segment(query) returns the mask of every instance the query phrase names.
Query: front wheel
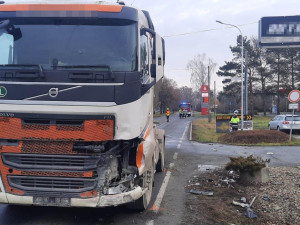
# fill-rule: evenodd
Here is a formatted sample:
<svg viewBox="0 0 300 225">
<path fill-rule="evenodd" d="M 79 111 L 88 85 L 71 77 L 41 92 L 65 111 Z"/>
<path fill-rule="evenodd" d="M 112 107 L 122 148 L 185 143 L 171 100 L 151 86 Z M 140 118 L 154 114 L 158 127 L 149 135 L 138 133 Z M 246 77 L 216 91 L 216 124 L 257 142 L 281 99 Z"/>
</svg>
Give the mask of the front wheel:
<svg viewBox="0 0 300 225">
<path fill-rule="evenodd" d="M 142 197 L 133 202 L 128 205 L 128 207 L 134 210 L 141 211 L 146 210 L 148 207 L 150 203 L 152 195 L 153 184 L 154 180 L 154 162 L 153 160 L 151 168 L 142 176 L 141 180 L 141 184 L 140 184 L 143 190 L 144 189 L 146 188 L 146 191 Z"/>
</svg>

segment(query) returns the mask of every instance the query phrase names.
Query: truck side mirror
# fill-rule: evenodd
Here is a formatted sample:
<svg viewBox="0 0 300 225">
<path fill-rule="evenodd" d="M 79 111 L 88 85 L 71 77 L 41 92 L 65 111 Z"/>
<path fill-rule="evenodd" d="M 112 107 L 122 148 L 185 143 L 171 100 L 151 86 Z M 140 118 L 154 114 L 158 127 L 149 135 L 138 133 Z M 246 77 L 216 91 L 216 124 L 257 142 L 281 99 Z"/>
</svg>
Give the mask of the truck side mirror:
<svg viewBox="0 0 300 225">
<path fill-rule="evenodd" d="M 141 28 L 141 32 L 140 30 L 141 35 L 143 35 L 147 33 L 147 32 L 151 34 L 153 38 L 153 44 L 152 61 L 155 63 L 152 63 L 150 69 L 151 77 L 155 78 L 156 80 L 157 81 L 158 81 L 163 77 L 165 60 L 165 44 L 164 39 L 161 38 L 154 30 L 147 28 Z"/>
</svg>

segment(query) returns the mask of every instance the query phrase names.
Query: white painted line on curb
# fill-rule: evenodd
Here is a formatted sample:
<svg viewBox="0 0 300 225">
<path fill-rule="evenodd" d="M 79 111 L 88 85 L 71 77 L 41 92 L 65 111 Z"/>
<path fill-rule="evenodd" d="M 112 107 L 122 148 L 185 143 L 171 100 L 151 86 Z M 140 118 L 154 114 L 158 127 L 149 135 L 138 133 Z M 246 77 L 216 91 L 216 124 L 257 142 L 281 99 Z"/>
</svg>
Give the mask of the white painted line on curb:
<svg viewBox="0 0 300 225">
<path fill-rule="evenodd" d="M 189 141 L 193 140 L 192 139 L 192 127 L 193 125 L 191 120 L 190 123 L 190 128 L 189 137 Z"/>
</svg>

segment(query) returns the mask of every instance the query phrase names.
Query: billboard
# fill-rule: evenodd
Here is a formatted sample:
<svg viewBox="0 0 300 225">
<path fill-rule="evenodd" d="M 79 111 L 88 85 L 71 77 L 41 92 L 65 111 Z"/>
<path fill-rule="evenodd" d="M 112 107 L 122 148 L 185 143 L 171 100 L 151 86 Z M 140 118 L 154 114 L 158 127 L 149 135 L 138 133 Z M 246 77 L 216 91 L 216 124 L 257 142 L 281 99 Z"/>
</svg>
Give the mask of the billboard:
<svg viewBox="0 0 300 225">
<path fill-rule="evenodd" d="M 264 17 L 260 19 L 259 26 L 259 43 L 261 47 L 271 48 L 294 47 L 300 47 L 300 16 L 288 16 L 284 17 Z"/>
</svg>

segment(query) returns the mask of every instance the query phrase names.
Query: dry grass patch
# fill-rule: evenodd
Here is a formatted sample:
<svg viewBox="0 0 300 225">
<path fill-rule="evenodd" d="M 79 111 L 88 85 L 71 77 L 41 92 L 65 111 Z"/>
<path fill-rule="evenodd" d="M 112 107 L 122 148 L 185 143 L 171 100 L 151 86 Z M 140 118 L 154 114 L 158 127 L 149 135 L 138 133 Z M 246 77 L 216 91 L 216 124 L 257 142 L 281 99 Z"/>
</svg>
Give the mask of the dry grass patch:
<svg viewBox="0 0 300 225">
<path fill-rule="evenodd" d="M 285 133 L 276 131 L 262 130 L 256 130 L 252 131 L 240 131 L 228 133 L 220 137 L 219 136 L 219 141 L 223 143 L 232 144 L 249 144 L 270 143 L 284 143 L 289 141 L 289 135 Z"/>
</svg>

